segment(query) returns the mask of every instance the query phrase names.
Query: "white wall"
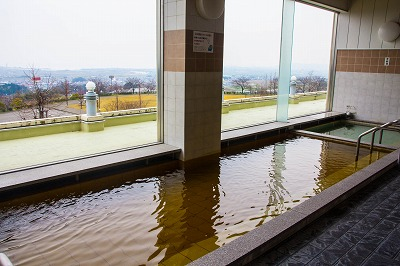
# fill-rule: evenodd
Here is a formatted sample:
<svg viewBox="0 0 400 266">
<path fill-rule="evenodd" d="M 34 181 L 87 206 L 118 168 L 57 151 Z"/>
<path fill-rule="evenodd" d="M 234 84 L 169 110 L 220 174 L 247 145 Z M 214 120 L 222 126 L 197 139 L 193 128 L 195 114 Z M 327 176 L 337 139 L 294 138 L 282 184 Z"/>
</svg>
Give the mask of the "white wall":
<svg viewBox="0 0 400 266">
<path fill-rule="evenodd" d="M 400 39 L 390 43 L 384 42 L 379 39 L 377 33 L 380 26 L 387 21 L 400 21 L 400 0 L 352 0 L 349 13 L 340 13 L 338 20 L 337 49 L 379 49 L 384 48 L 388 49 L 393 48 L 400 48 Z"/>
</svg>

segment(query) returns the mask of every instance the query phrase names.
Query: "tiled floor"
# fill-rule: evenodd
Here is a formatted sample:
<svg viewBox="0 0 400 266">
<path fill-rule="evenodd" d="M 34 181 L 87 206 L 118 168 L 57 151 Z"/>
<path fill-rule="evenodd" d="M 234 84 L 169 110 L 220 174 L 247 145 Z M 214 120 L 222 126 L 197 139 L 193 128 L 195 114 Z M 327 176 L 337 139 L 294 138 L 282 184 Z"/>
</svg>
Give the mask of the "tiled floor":
<svg viewBox="0 0 400 266">
<path fill-rule="evenodd" d="M 304 230 L 298 233 L 271 251 L 251 263 L 251 265 L 400 265 L 400 168 L 395 168 L 370 185 L 362 192 L 357 194 L 313 223 Z"/>
</svg>

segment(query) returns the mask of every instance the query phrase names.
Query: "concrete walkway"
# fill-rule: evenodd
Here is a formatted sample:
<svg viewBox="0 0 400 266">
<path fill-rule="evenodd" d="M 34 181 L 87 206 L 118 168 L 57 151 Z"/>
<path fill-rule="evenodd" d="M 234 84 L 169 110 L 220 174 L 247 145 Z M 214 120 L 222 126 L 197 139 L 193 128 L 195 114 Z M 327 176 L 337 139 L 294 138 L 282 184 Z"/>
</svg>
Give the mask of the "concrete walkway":
<svg viewBox="0 0 400 266">
<path fill-rule="evenodd" d="M 4 141 L 0 141 L 0 154 L 4 155 L 0 161 L 0 172 L 8 170 L 69 159 L 109 151 L 157 142 L 157 121 L 147 122 L 110 127 L 106 127 L 104 131 L 87 133 L 85 132 L 73 132 L 21 139 Z M 222 130 L 247 125 L 265 122 L 274 120 L 276 111 L 276 106 L 269 106 L 265 107 L 252 108 L 235 111 L 222 115 Z M 290 106 L 289 115 L 293 116 L 321 112 L 325 107 L 325 100 L 315 100 L 317 101 L 303 102 Z"/>
<path fill-rule="evenodd" d="M 251 263 L 251 265 L 386 265 L 400 265 L 400 168 L 394 168 L 370 185 L 365 189 L 317 220 L 306 228 L 289 239 L 282 244 Z"/>
</svg>

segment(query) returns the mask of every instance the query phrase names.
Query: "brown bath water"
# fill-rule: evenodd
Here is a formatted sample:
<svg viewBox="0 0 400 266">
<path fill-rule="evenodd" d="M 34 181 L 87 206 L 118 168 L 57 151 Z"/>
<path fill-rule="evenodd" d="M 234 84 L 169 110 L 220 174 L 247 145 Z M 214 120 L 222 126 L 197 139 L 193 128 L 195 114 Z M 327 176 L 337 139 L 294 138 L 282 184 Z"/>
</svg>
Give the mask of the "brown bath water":
<svg viewBox="0 0 400 266">
<path fill-rule="evenodd" d="M 0 203 L 0 252 L 7 254 L 15 265 L 179 265 L 186 264 L 242 235 L 311 197 L 368 164 L 369 157 L 354 165 L 354 147 L 303 137 L 295 137 L 272 144 L 254 143 L 242 150 L 236 146 L 227 150 L 216 160 L 203 161 L 200 166 L 186 167 L 166 171 L 171 165 L 154 166 L 144 170 L 134 170 L 14 200 Z M 374 153 L 372 160 L 377 159 Z"/>
</svg>

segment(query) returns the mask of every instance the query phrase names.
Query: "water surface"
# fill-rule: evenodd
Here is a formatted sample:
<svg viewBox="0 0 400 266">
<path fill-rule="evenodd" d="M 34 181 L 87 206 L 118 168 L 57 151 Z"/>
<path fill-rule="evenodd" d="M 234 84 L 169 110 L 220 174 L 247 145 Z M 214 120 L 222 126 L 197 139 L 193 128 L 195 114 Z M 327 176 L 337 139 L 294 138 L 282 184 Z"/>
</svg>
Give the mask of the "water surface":
<svg viewBox="0 0 400 266">
<path fill-rule="evenodd" d="M 357 168 L 354 164 L 354 147 L 303 137 L 295 137 L 272 144 L 259 142 L 227 149 L 219 158 L 202 161 L 195 165 L 176 168 L 176 163 L 169 165 L 153 166 L 143 170 L 133 170 L 11 201 L 0 203 L 0 252 L 6 253 L 16 265 L 180 265 L 185 264 L 231 241 L 324 190 L 365 165 L 363 162 L 377 159 L 377 154 L 359 161 Z"/>
</svg>

